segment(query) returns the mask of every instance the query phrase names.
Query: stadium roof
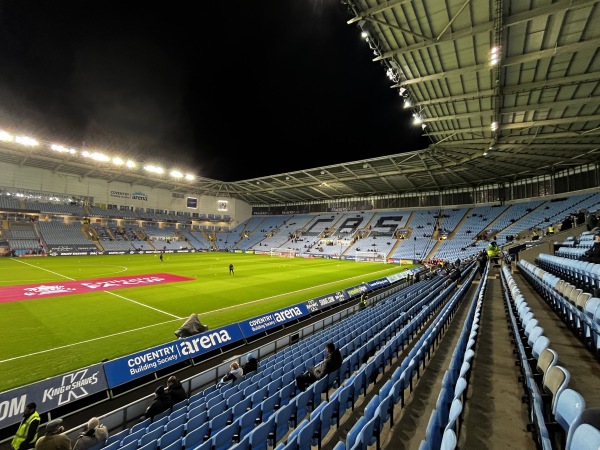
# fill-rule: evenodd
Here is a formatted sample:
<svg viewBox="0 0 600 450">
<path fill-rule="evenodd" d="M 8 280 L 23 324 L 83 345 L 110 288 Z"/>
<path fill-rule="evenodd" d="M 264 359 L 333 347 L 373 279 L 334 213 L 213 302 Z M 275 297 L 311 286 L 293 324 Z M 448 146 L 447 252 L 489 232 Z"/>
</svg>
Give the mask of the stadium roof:
<svg viewBox="0 0 600 450">
<path fill-rule="evenodd" d="M 390 77 L 390 87 L 400 95 L 399 101 L 410 100 L 413 114 L 422 120 L 422 129 L 432 142 L 426 149 L 234 182 L 198 178 L 192 184 L 79 160 L 74 157 L 19 150 L 8 144 L 1 144 L 0 160 L 84 176 L 169 189 L 175 191 L 241 199 L 253 205 L 303 202 L 467 188 L 540 176 L 599 161 L 600 141 L 600 0 L 495 0 L 399 0 L 382 2 L 345 0 L 349 10 L 348 26 L 360 27 L 373 51 L 373 64 L 379 64 Z M 349 122 L 349 132 L 360 127 L 358 123 Z"/>
</svg>

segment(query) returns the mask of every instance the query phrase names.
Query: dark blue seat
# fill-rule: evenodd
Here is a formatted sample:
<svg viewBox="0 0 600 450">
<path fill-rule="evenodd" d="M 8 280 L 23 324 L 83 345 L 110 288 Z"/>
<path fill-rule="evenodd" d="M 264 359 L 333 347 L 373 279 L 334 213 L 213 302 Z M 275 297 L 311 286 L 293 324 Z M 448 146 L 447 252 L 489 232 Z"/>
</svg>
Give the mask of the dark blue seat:
<svg viewBox="0 0 600 450">
<path fill-rule="evenodd" d="M 167 432 L 161 436 L 158 440 L 158 448 L 162 450 L 166 447 L 173 443 L 177 440 L 181 440 L 184 434 L 184 424 L 182 424 L 177 427 Z"/>
<path fill-rule="evenodd" d="M 239 417 L 238 421 L 239 427 L 239 431 L 240 439 L 242 439 L 252 431 L 261 421 L 261 405 L 257 405 L 248 411 L 247 411 Z"/>
<path fill-rule="evenodd" d="M 282 406 L 273 416 L 274 423 L 273 436 L 272 436 L 274 445 L 280 442 L 292 427 L 292 423 L 293 417 L 295 410 L 295 402 L 291 402 L 286 405 Z"/>
<path fill-rule="evenodd" d="M 210 428 L 209 422 L 205 421 L 205 422 L 192 429 L 188 430 L 188 431 L 182 439 L 182 442 L 184 449 L 188 450 L 196 448 L 198 446 L 206 440 L 210 440 L 209 438 L 211 433 Z"/>
<path fill-rule="evenodd" d="M 239 422 L 233 422 L 212 435 L 211 440 L 213 446 L 213 450 L 226 450 L 233 446 L 234 442 L 234 437 L 239 436 Z"/>
<path fill-rule="evenodd" d="M 251 431 L 248 436 L 251 449 L 254 450 L 269 450 L 269 437 L 272 433 L 274 428 L 274 415 L 268 421 L 260 424 Z"/>
</svg>

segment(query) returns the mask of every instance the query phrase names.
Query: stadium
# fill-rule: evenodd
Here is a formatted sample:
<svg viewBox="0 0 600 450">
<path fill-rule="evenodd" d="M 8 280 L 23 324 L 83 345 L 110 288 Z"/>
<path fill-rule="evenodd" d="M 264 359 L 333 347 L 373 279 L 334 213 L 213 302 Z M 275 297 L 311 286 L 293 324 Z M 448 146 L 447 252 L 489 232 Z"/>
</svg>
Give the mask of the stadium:
<svg viewBox="0 0 600 450">
<path fill-rule="evenodd" d="M 20 130 L 0 130 L 0 245 L 2 346 L 0 352 L 0 444 L 9 450 L 27 404 L 34 401 L 41 416 L 40 437 L 51 420 L 60 418 L 73 444 L 92 416 L 107 426 L 109 437 L 96 444 L 93 450 L 352 449 L 568 449 L 599 448 L 600 265 L 585 258 L 598 230 L 593 218 L 600 209 L 598 31 L 598 1 L 481 2 L 420 0 L 379 3 L 347 0 L 348 23 L 361 37 L 430 145 L 425 149 L 230 182 L 208 179 L 169 163 L 139 160 L 129 154 L 74 147 Z M 303 391 L 296 390 L 294 378 L 322 360 L 325 343 L 334 341 L 344 359 L 341 367 Z M 187 398 L 150 419 L 143 416 L 155 393 L 173 375 L 182 382 Z M 222 387 L 218 384 L 233 362 L 245 363 L 249 353 L 258 356 L 258 369 Z M 491 256 L 480 272 L 476 257 L 483 252 Z M 501 254 L 488 253 L 490 242 L 498 242 Z"/>
</svg>

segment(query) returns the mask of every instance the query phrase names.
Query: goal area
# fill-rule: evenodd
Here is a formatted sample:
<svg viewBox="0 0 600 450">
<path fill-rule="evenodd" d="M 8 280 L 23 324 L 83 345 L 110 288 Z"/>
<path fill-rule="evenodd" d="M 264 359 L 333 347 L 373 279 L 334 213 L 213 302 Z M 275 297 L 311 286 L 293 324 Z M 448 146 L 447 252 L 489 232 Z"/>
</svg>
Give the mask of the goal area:
<svg viewBox="0 0 600 450">
<path fill-rule="evenodd" d="M 272 248 L 270 251 L 270 255 L 273 256 L 284 257 L 291 258 L 295 258 L 296 254 L 297 253 L 293 250 L 276 248 Z"/>
<path fill-rule="evenodd" d="M 387 263 L 387 252 L 375 252 L 355 251 L 355 262 L 372 262 Z"/>
</svg>

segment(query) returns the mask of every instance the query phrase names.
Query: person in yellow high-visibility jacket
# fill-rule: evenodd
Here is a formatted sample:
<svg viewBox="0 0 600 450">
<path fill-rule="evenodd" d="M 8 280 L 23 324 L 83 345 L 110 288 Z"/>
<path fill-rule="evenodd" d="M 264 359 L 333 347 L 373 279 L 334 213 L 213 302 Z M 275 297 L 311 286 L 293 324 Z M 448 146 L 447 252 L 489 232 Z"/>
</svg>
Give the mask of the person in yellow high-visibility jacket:
<svg viewBox="0 0 600 450">
<path fill-rule="evenodd" d="M 500 254 L 500 249 L 497 244 L 496 241 L 493 241 L 488 244 L 487 249 L 487 253 L 489 258 L 497 258 Z"/>
<path fill-rule="evenodd" d="M 11 443 L 12 448 L 15 450 L 25 450 L 34 448 L 38 435 L 38 430 L 40 422 L 40 418 L 39 414 L 36 410 L 37 405 L 34 403 L 30 403 L 25 406 L 23 418 Z"/>
<path fill-rule="evenodd" d="M 552 225 L 548 226 L 547 233 L 549 235 L 553 235 L 554 233 L 554 227 L 555 226 Z"/>
</svg>

